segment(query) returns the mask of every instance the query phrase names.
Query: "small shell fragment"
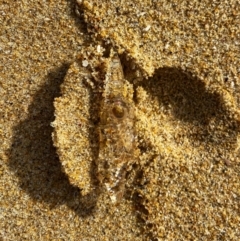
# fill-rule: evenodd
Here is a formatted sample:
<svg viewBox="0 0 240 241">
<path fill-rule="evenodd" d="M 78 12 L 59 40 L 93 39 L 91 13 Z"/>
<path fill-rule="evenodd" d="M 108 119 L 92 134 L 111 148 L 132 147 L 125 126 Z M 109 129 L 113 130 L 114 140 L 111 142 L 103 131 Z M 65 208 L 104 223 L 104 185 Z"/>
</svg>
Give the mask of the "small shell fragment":
<svg viewBox="0 0 240 241">
<path fill-rule="evenodd" d="M 150 30 L 151 26 L 152 25 L 148 25 L 142 30 L 146 32 Z"/>
<path fill-rule="evenodd" d="M 83 67 L 87 67 L 89 63 L 88 62 L 87 60 L 83 60 L 82 63 L 82 64 Z"/>
</svg>

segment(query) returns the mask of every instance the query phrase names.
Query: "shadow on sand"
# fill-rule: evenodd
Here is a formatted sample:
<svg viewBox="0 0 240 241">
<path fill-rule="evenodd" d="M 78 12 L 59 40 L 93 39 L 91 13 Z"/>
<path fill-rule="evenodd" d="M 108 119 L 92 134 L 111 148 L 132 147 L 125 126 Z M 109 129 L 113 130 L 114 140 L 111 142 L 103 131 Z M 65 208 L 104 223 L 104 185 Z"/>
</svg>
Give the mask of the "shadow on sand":
<svg viewBox="0 0 240 241">
<path fill-rule="evenodd" d="M 52 136 L 53 128 L 49 125 L 54 119 L 54 108 L 53 104 L 54 98 L 60 95 L 60 87 L 69 66 L 65 64 L 49 74 L 44 84 L 35 95 L 32 103 L 29 107 L 29 113 L 28 118 L 18 124 L 14 129 L 14 134 L 11 148 L 8 153 L 10 161 L 9 164 L 10 168 L 18 178 L 20 187 L 24 190 L 34 199 L 40 202 L 46 202 L 53 208 L 59 205 L 65 204 L 75 211 L 81 217 L 85 217 L 92 214 L 98 198 L 97 192 L 92 193 L 88 196 L 82 197 L 80 190 L 70 184 L 67 177 L 61 170 L 61 165 L 52 142 Z M 229 140 L 229 135 L 234 146 L 239 131 L 235 120 L 231 120 L 221 97 L 218 93 L 209 93 L 201 81 L 179 70 L 172 68 L 164 68 L 157 71 L 153 77 L 143 82 L 142 85 L 151 95 L 157 97 L 160 105 L 168 105 L 169 102 L 173 107 L 173 113 L 176 118 L 184 122 L 198 123 L 202 133 L 199 137 L 203 142 L 206 137 L 214 140 L 212 145 L 218 145 L 220 149 Z M 218 129 L 218 124 L 227 118 L 230 119 L 224 129 Z M 209 130 L 209 122 L 213 117 L 215 121 L 215 129 Z"/>
<path fill-rule="evenodd" d="M 33 101 L 28 110 L 29 111 L 28 118 L 18 124 L 14 129 L 14 134 L 11 148 L 9 149 L 8 153 L 10 161 L 9 164 L 10 168 L 18 178 L 20 187 L 24 190 L 34 199 L 40 202 L 44 201 L 54 208 L 59 205 L 65 204 L 75 211 L 79 216 L 84 217 L 92 213 L 96 199 L 96 195 L 81 197 L 80 190 L 70 184 L 66 175 L 62 172 L 60 162 L 53 144 L 51 134 L 52 136 L 53 128 L 49 125 L 54 119 L 54 108 L 53 104 L 54 98 L 60 95 L 60 87 L 69 66 L 65 64 L 49 74 L 44 84 L 35 95 Z M 92 200 L 91 205 L 89 205 L 89 198 Z"/>
</svg>

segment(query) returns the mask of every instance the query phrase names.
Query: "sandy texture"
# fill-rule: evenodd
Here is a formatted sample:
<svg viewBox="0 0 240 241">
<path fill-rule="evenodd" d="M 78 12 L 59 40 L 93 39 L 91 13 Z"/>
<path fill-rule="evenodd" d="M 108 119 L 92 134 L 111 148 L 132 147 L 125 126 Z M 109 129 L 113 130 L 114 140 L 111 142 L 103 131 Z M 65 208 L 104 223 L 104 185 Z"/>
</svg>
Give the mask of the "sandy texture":
<svg viewBox="0 0 240 241">
<path fill-rule="evenodd" d="M 240 153 L 239 149 L 240 63 L 239 3 L 235 1 L 191 1 L 127 1 L 83 1 L 78 14 L 75 13 L 75 1 L 0 1 L 0 59 L 0 136 L 1 140 L 0 151 L 0 239 L 7 240 L 240 240 L 240 234 Z M 94 126 L 98 106 L 91 95 L 91 88 L 82 82 L 79 74 L 86 71 L 82 67 L 82 53 L 86 51 L 86 45 L 92 44 L 89 50 L 92 59 L 100 62 L 95 50 L 102 39 L 111 44 L 119 51 L 126 79 L 133 84 L 136 120 L 135 125 L 140 151 L 137 162 L 127 179 L 126 194 L 118 206 L 112 205 L 105 193 L 98 190 L 91 168 L 94 162 L 98 141 Z M 66 131 L 63 138 L 55 141 L 58 151 L 54 148 L 52 138 L 54 115 L 58 115 L 59 121 L 55 131 Z M 61 162 L 65 160 L 83 179 L 73 185 L 76 176 L 63 174 Z M 66 98 L 65 104 L 54 108 L 53 101 L 57 97 L 63 102 L 65 93 L 72 94 Z M 77 153 L 87 169 L 83 170 L 71 153 Z M 73 140 L 69 136 L 78 140 L 87 140 L 70 147 Z M 57 152 L 62 156 L 60 163 Z M 65 114 L 72 112 L 72 117 Z"/>
</svg>

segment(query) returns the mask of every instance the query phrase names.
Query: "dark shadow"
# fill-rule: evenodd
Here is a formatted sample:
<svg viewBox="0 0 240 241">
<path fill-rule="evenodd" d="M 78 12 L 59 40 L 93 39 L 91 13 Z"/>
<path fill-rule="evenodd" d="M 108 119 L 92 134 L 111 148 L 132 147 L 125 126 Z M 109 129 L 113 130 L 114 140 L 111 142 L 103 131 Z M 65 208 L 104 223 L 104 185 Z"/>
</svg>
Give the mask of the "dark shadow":
<svg viewBox="0 0 240 241">
<path fill-rule="evenodd" d="M 60 85 L 63 81 L 65 75 L 69 66 L 68 64 L 64 64 L 50 73 L 49 74 L 44 84 L 35 95 L 33 101 L 28 110 L 29 111 L 28 118 L 14 127 L 14 133 L 11 147 L 8 151 L 9 159 L 9 166 L 18 178 L 20 188 L 26 192 L 35 200 L 39 202 L 46 202 L 53 208 L 63 204 L 67 205 L 82 217 L 92 214 L 97 198 L 97 193 L 82 197 L 79 189 L 70 184 L 66 175 L 62 172 L 60 162 L 53 144 L 51 134 L 52 136 L 53 128 L 49 125 L 54 119 L 54 108 L 53 104 L 54 98 L 60 95 Z"/>
<path fill-rule="evenodd" d="M 82 32 L 87 34 L 87 24 L 85 23 L 84 16 L 84 10 L 81 5 L 80 7 L 77 3 L 76 0 L 69 0 L 67 1 L 69 6 L 70 12 L 70 16 L 74 19 L 75 23 L 75 24 L 80 30 Z"/>
<path fill-rule="evenodd" d="M 157 97 L 160 105 L 164 105 L 166 109 L 170 104 L 172 109 L 174 116 L 182 121 L 191 123 L 196 122 L 202 125 L 206 125 L 212 117 L 216 116 L 218 111 L 221 106 L 221 98 L 218 93 L 211 93 L 207 91 L 204 82 L 188 73 L 176 68 L 162 68 L 157 70 L 153 77 L 146 81 L 145 87 L 152 95 Z"/>
<path fill-rule="evenodd" d="M 225 142 L 229 142 L 229 138 L 231 138 L 231 143 L 236 143 L 237 135 L 239 131 L 239 124 L 237 120 L 233 119 L 232 114 L 227 108 L 222 96 L 219 93 L 208 90 L 203 81 L 189 73 L 177 68 L 171 68 L 168 67 L 159 69 L 155 72 L 154 76 L 142 82 L 142 86 L 152 97 L 156 97 L 159 103 L 159 106 L 163 106 L 165 110 L 169 109 L 175 118 L 183 122 L 189 123 L 195 128 L 196 136 L 193 129 L 189 134 L 189 139 L 192 140 L 195 146 L 195 140 L 205 143 L 207 137 L 207 144 L 211 143 L 215 145 L 222 144 Z"/>
</svg>

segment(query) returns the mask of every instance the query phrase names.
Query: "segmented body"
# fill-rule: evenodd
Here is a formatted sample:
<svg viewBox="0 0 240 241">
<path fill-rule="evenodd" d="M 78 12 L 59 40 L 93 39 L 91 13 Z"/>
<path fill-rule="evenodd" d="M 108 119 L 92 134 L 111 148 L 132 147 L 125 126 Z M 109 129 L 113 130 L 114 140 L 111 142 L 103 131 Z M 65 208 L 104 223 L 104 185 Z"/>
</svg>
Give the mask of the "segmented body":
<svg viewBox="0 0 240 241">
<path fill-rule="evenodd" d="M 136 147 L 134 131 L 134 107 L 132 97 L 133 93 L 129 83 L 124 78 L 122 67 L 118 55 L 112 51 L 110 57 L 107 61 L 107 70 L 103 95 L 101 106 L 100 119 L 99 134 L 100 138 L 99 157 L 97 161 L 97 176 L 99 180 L 105 187 L 110 196 L 110 197 L 113 202 L 117 202 L 122 196 L 124 192 L 126 172 L 131 169 L 132 164 L 134 161 L 134 148 Z"/>
</svg>

